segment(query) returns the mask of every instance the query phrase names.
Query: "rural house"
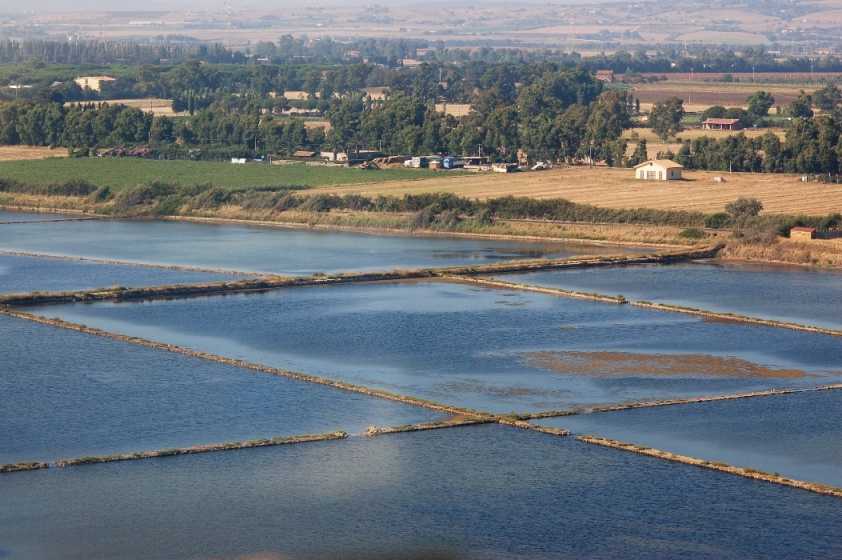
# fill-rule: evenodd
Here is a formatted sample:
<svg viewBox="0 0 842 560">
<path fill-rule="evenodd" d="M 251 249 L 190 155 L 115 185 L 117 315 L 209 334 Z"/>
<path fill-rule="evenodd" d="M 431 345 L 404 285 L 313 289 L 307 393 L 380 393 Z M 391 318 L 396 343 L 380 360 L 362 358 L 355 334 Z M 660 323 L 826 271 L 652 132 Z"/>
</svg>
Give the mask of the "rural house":
<svg viewBox="0 0 842 560">
<path fill-rule="evenodd" d="M 680 180 L 682 177 L 683 166 L 670 160 L 651 160 L 642 163 L 634 167 L 635 171 L 635 178 L 645 180 L 659 180 L 663 181 L 672 180 Z"/>
<path fill-rule="evenodd" d="M 802 227 L 798 226 L 790 228 L 790 238 L 796 240 L 811 240 L 816 238 L 817 231 L 816 228 L 810 227 Z"/>
<path fill-rule="evenodd" d="M 470 104 L 444 103 L 435 103 L 435 111 L 441 114 L 458 118 L 468 117 L 473 111 L 473 106 Z"/>
<path fill-rule="evenodd" d="M 738 130 L 742 128 L 742 125 L 739 119 L 733 118 L 707 118 L 702 124 L 703 128 L 707 130 Z"/>
<path fill-rule="evenodd" d="M 596 80 L 601 81 L 607 83 L 613 83 L 615 79 L 614 71 L 609 69 L 610 70 L 597 70 L 595 76 Z"/>
<path fill-rule="evenodd" d="M 98 92 L 101 91 L 102 83 L 112 82 L 116 80 L 116 78 L 110 76 L 106 76 L 83 76 L 75 78 L 74 81 L 80 88 Z"/>
</svg>

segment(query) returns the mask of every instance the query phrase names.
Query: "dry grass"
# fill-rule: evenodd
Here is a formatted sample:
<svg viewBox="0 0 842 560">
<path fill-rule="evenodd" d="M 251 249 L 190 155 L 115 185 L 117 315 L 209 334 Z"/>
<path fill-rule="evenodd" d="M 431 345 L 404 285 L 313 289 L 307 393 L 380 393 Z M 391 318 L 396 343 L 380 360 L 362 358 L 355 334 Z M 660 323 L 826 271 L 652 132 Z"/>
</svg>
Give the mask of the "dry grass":
<svg viewBox="0 0 842 560">
<path fill-rule="evenodd" d="M 842 267 L 842 239 L 804 241 L 795 241 L 781 237 L 775 244 L 757 244 L 729 243 L 721 255 L 724 259 L 761 261 L 837 268 Z"/>
<path fill-rule="evenodd" d="M 692 171 L 685 172 L 686 180 L 669 182 L 651 182 L 635 180 L 631 169 L 572 167 L 539 172 L 511 174 L 482 174 L 462 176 L 448 176 L 445 172 L 439 177 L 416 181 L 390 181 L 369 185 L 350 185 L 313 189 L 308 193 L 359 193 L 369 195 L 398 195 L 427 192 L 449 192 L 472 198 L 485 199 L 509 195 L 542 198 L 565 198 L 574 202 L 613 208 L 644 208 L 714 212 L 721 211 L 727 203 L 741 197 L 754 197 L 762 201 L 768 213 L 777 213 L 822 215 L 842 210 L 842 186 L 800 182 L 799 176 L 783 174 L 763 174 Z M 712 180 L 717 176 L 724 176 L 726 183 L 716 183 Z"/>
<path fill-rule="evenodd" d="M 34 160 L 57 157 L 61 158 L 69 156 L 66 148 L 54 148 L 35 146 L 22 146 L 16 145 L 10 146 L 4 145 L 0 145 L 0 161 L 11 161 Z"/>
</svg>

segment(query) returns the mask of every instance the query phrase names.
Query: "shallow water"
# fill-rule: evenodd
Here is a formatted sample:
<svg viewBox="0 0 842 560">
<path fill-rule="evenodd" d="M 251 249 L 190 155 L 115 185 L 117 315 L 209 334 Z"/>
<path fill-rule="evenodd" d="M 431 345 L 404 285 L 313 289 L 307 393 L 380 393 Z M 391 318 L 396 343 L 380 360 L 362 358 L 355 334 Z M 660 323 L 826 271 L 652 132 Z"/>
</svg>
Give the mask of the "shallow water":
<svg viewBox="0 0 842 560">
<path fill-rule="evenodd" d="M 842 508 L 834 498 L 587 445 L 575 441 L 496 426 L 476 427 L 182 457 L 15 474 L 0 477 L 0 546 L 8 559 L 175 558 L 425 558 L 438 551 L 440 558 L 514 559 L 585 558 L 829 558 L 842 556 L 842 542 L 837 537 Z"/>
<path fill-rule="evenodd" d="M 23 293 L 35 291 L 69 291 L 102 288 L 116 286 L 133 287 L 217 281 L 228 281 L 243 278 L 239 275 L 159 269 L 127 265 L 115 265 L 48 258 L 0 255 L 0 293 Z"/>
<path fill-rule="evenodd" d="M 499 412 L 556 409 L 572 406 L 762 389 L 775 386 L 814 385 L 840 379 L 829 371 L 842 369 L 842 345 L 832 337 L 771 328 L 707 321 L 695 317 L 517 291 L 493 290 L 440 282 L 417 282 L 293 288 L 266 293 L 139 303 L 104 303 L 35 307 L 30 311 L 110 330 L 239 358 L 376 387 L 459 406 Z M 800 370 L 803 377 L 730 377 L 721 373 L 721 361 L 714 363 L 716 371 L 706 372 L 703 359 L 696 373 L 684 371 L 682 375 L 586 375 L 535 366 L 534 352 L 572 351 L 585 352 L 623 352 L 641 354 L 705 354 L 736 357 L 771 368 Z"/>
<path fill-rule="evenodd" d="M 297 275 L 306 275 L 322 272 L 378 270 L 489 263 L 504 259 L 550 257 L 560 258 L 580 254 L 617 254 L 636 251 L 626 248 L 581 245 L 541 244 L 512 241 L 372 235 L 229 225 L 196 224 L 183 222 L 99 220 L 38 224 L 8 224 L 0 229 L 0 249 L 123 260 L 149 263 L 191 265 L 208 268 L 222 268 L 253 272 L 267 272 Z"/>
<path fill-rule="evenodd" d="M 781 396 L 625 411 L 612 413 L 587 414 L 539 421 L 543 425 L 568 428 L 575 433 L 598 435 L 704 459 L 771 472 L 777 472 L 790 477 L 842 487 L 842 391 L 824 391 Z"/>
<path fill-rule="evenodd" d="M 138 451 L 275 436 L 297 435 L 342 430 L 358 433 L 370 425 L 390 426 L 427 421 L 440 417 L 432 411 L 242 369 L 24 321 L 0 316 L 0 463 L 67 458 L 132 451 Z"/>
<path fill-rule="evenodd" d="M 732 312 L 779 320 L 799 322 L 833 328 L 842 328 L 842 273 L 788 267 L 708 262 L 704 263 L 687 263 L 664 266 L 653 265 L 550 271 L 500 276 L 506 280 L 552 287 L 625 296 L 634 299 L 696 307 L 717 311 Z"/>
<path fill-rule="evenodd" d="M 5 225 L 4 222 L 19 222 L 42 221 L 52 221 L 65 219 L 67 217 L 59 214 L 45 214 L 21 212 L 13 212 L 0 210 L 0 224 Z"/>
</svg>

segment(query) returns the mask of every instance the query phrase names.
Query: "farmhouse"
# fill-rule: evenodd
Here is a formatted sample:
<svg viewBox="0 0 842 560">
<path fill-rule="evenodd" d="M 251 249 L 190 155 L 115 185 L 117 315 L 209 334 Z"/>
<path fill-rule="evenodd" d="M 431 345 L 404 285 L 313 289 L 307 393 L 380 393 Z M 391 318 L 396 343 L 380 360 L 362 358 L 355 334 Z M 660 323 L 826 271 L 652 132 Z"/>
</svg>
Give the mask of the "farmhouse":
<svg viewBox="0 0 842 560">
<path fill-rule="evenodd" d="M 634 167 L 635 171 L 635 178 L 645 180 L 677 180 L 681 179 L 682 175 L 683 166 L 670 160 L 652 160 L 642 163 Z"/>
<path fill-rule="evenodd" d="M 469 116 L 473 110 L 472 104 L 436 103 L 435 108 L 436 112 L 457 118 L 461 118 Z"/>
<path fill-rule="evenodd" d="M 100 92 L 103 83 L 112 82 L 116 80 L 114 77 L 102 75 L 103 76 L 83 76 L 75 78 L 74 81 L 80 88 Z"/>
<path fill-rule="evenodd" d="M 376 87 L 367 87 L 362 90 L 366 97 L 373 101 L 382 101 L 386 99 L 390 93 L 390 88 L 386 86 L 380 86 Z"/>
<path fill-rule="evenodd" d="M 799 227 L 801 226 L 791 228 L 790 233 L 790 238 L 796 240 L 811 240 L 816 238 L 816 228 L 808 227 Z"/>
<path fill-rule="evenodd" d="M 702 124 L 703 128 L 707 130 L 738 130 L 742 128 L 740 120 L 735 118 L 707 118 Z"/>
</svg>

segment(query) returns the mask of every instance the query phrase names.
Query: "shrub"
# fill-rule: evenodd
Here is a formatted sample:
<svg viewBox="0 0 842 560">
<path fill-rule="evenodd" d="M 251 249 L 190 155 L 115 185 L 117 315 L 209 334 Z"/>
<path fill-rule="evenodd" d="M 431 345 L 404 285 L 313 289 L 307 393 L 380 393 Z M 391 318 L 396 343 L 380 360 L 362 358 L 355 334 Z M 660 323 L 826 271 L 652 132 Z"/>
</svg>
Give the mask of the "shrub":
<svg viewBox="0 0 842 560">
<path fill-rule="evenodd" d="M 755 198 L 742 198 L 742 197 L 726 205 L 725 210 L 729 214 L 736 220 L 738 220 L 758 216 L 763 208 L 762 202 Z"/>
<path fill-rule="evenodd" d="M 679 234 L 680 237 L 690 239 L 701 239 L 705 237 L 705 232 L 697 228 L 689 228 L 682 230 Z"/>
<path fill-rule="evenodd" d="M 723 212 L 719 212 L 707 216 L 705 219 L 704 224 L 706 228 L 717 229 L 722 229 L 732 224 L 732 219 L 730 214 Z"/>
</svg>

